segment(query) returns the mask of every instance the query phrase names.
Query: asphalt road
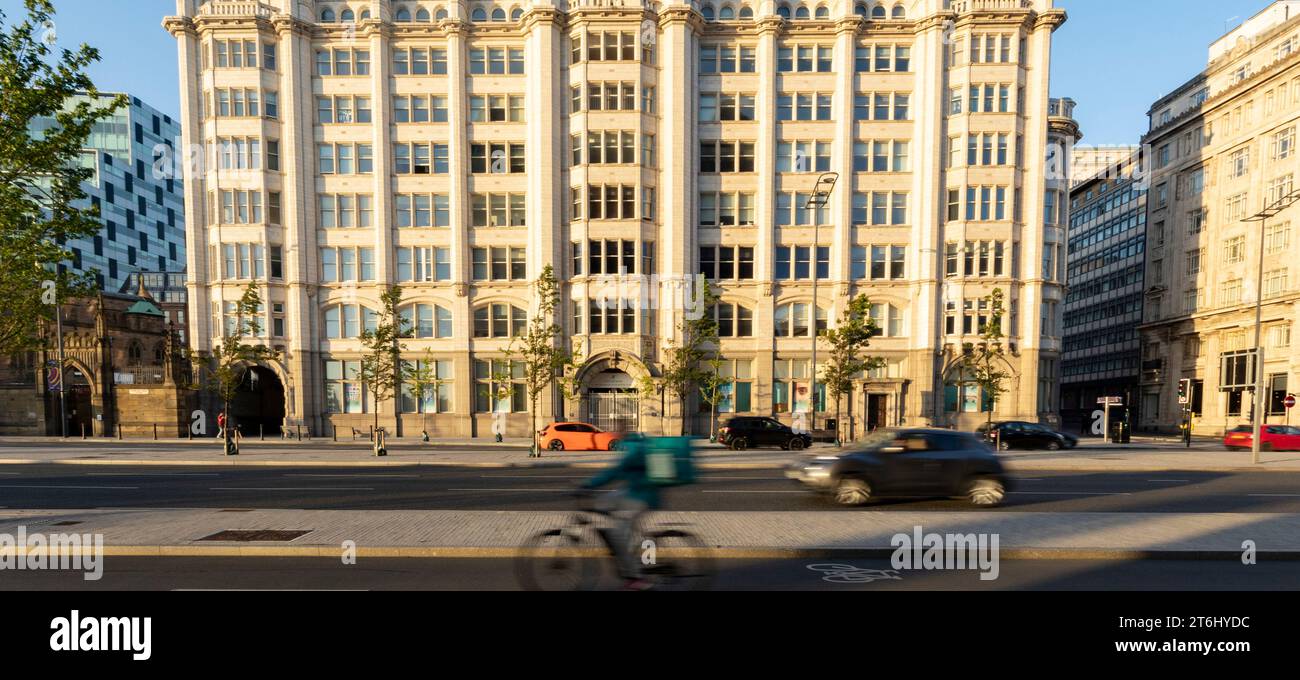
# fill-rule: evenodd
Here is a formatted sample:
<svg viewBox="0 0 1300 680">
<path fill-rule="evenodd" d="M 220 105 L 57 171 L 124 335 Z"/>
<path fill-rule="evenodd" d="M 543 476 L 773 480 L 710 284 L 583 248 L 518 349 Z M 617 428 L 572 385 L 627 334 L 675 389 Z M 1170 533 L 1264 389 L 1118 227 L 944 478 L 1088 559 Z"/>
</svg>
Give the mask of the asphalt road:
<svg viewBox="0 0 1300 680">
<path fill-rule="evenodd" d="M 568 492 L 595 471 L 569 468 L 465 468 L 247 467 L 243 468 L 119 466 L 13 465 L 0 468 L 0 508 L 31 509 L 227 507 L 231 508 L 375 510 L 429 509 L 452 510 L 561 510 L 574 507 Z M 1300 513 L 1300 472 L 1034 472 L 1021 473 L 1003 511 L 1012 512 L 1205 512 Z M 835 508 L 826 498 L 810 493 L 773 470 L 704 470 L 700 484 L 668 491 L 667 502 L 672 509 L 690 511 L 823 511 Z M 871 507 L 878 511 L 908 510 L 957 511 L 971 508 L 961 500 L 888 500 Z"/>
<path fill-rule="evenodd" d="M 888 560 L 722 560 L 717 562 L 713 590 L 808 590 L 831 591 L 924 590 L 1300 590 L 1300 573 L 1294 562 L 1263 562 L 1248 567 L 1237 561 L 1099 561 L 1069 560 L 1001 561 L 996 580 L 982 581 L 978 571 L 893 571 Z M 183 558 L 105 557 L 103 579 L 88 582 L 74 571 L 0 571 L 0 590 L 517 590 L 513 561 L 509 559 L 482 559 L 362 558 L 354 565 L 343 565 L 340 560 L 321 558 Z M 607 575 L 601 588 L 618 589 L 618 581 Z"/>
</svg>

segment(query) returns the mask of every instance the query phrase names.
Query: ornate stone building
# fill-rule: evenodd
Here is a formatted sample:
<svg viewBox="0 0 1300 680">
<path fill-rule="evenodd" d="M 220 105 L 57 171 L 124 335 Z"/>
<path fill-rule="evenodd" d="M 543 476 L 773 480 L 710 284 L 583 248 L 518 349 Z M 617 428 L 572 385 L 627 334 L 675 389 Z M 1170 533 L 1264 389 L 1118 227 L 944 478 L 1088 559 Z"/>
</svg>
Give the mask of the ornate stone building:
<svg viewBox="0 0 1300 680">
<path fill-rule="evenodd" d="M 1295 374 L 1300 357 L 1291 340 L 1300 297 L 1291 265 L 1298 252 L 1292 225 L 1297 213 L 1294 206 L 1262 223 L 1244 221 L 1293 191 L 1297 166 L 1296 127 L 1300 117 L 1300 1 L 1278 1 L 1210 45 L 1208 68 L 1150 107 L 1151 129 L 1144 139 L 1150 168 L 1147 231 L 1140 426 L 1176 432 L 1183 408 L 1178 402 L 1178 381 L 1191 380 L 1190 407 L 1195 433 L 1216 434 L 1249 421 L 1253 405 L 1255 304 L 1261 291 L 1264 299 L 1262 339 L 1269 420 L 1280 423 L 1286 418 L 1285 395 L 1295 389 L 1288 376 Z"/>
<path fill-rule="evenodd" d="M 119 436 L 137 438 L 157 436 L 170 438 L 186 436 L 196 397 L 189 380 L 178 327 L 169 322 L 148 291 L 140 288 L 136 295 L 101 293 L 92 298 L 70 301 L 62 307 L 62 347 L 58 344 L 57 323 L 44 323 L 45 348 L 19 357 L 6 357 L 0 367 L 0 433 L 61 435 L 60 413 L 66 420 L 68 436 Z M 56 369 L 61 355 L 65 369 L 61 377 Z"/>
<path fill-rule="evenodd" d="M 508 433 L 526 434 L 525 399 L 495 399 L 505 349 L 535 309 L 529 284 L 550 264 L 563 284 L 562 324 L 583 350 L 582 400 L 564 405 L 549 397 L 543 411 L 615 427 L 659 432 L 661 408 L 675 420 L 683 406 L 634 393 L 640 378 L 659 372 L 664 349 L 690 305 L 682 304 L 676 287 L 701 272 L 718 286 L 723 371 L 732 378 L 722 410 L 789 417 L 809 405 L 813 330 L 833 323 L 852 294 L 868 294 L 883 332 L 871 345 L 887 366 L 864 377 L 849 404 L 856 430 L 888 425 L 975 425 L 988 401 L 957 372 L 963 343 L 974 341 L 988 314 L 979 301 L 997 287 L 1007 294 L 1011 392 L 998 402 L 997 418 L 1055 419 L 1069 147 L 1078 136 L 1066 102 L 1048 102 L 1051 34 L 1066 18 L 1049 0 L 991 0 L 672 2 L 180 0 L 165 25 L 178 41 L 185 143 L 211 150 L 186 182 L 191 336 L 197 350 L 208 350 L 233 320 L 224 314 L 246 285 L 255 280 L 266 298 L 266 343 L 282 349 L 283 360 L 259 370 L 283 388 L 283 416 L 327 435 L 330 426 L 365 428 L 378 407 L 383 423 L 404 412 L 408 434 L 425 426 L 444 436 L 490 436 L 494 410 L 505 410 Z M 429 362 L 441 382 L 431 394 L 374 404 L 355 381 L 361 334 L 388 284 L 402 285 L 413 330 L 404 358 Z M 825 172 L 839 173 L 827 204 L 810 208 L 807 201 Z M 707 422 L 694 402 L 685 414 Z"/>
</svg>

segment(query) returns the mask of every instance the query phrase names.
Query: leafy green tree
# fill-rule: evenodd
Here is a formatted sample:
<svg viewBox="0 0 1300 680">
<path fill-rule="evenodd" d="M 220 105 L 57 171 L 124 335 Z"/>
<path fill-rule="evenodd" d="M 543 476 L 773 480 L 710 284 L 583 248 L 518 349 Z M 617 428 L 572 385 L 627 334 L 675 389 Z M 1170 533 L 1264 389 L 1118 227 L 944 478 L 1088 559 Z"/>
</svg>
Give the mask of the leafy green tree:
<svg viewBox="0 0 1300 680">
<path fill-rule="evenodd" d="M 389 286 L 381 296 L 380 309 L 376 312 L 374 329 L 366 328 L 360 337 L 364 352 L 359 366 L 358 379 L 370 393 L 373 399 L 373 431 L 379 431 L 379 405 L 391 399 L 401 384 L 402 375 L 400 361 L 400 354 L 404 348 L 399 339 L 405 334 L 403 326 L 405 322 L 399 314 L 403 290 L 398 286 Z M 400 427 L 400 414 L 394 413 L 395 427 Z"/>
<path fill-rule="evenodd" d="M 709 378 L 702 365 L 707 359 L 716 354 L 719 344 L 718 327 L 713 313 L 718 299 L 707 279 L 702 282 L 701 309 L 685 314 L 676 326 L 676 337 L 670 338 L 664 350 L 663 367 L 659 376 L 642 380 L 642 393 L 657 393 L 661 390 L 673 396 L 679 405 L 680 425 L 679 435 L 685 436 L 687 426 L 686 406 L 688 396 Z"/>
<path fill-rule="evenodd" d="M 236 303 L 232 322 L 226 323 L 220 343 L 209 356 L 207 388 L 220 399 L 228 421 L 222 431 L 226 449 L 230 451 L 230 432 L 236 424 L 230 407 L 247 372 L 253 366 L 278 359 L 279 353 L 270 347 L 255 341 L 262 336 L 262 315 L 263 305 L 259 290 L 254 283 L 249 283 L 241 297 Z M 248 342 L 245 338 L 251 338 L 255 342 Z"/>
<path fill-rule="evenodd" d="M 699 379 L 699 391 L 704 402 L 710 406 L 710 441 L 716 440 L 718 404 L 722 397 L 723 390 L 734 382 L 729 377 L 723 376 L 721 371 L 724 361 L 719 357 L 715 356 L 704 362 Z"/>
<path fill-rule="evenodd" d="M 46 36 L 53 25 L 54 8 L 51 0 L 25 0 L 26 19 L 11 24 L 0 10 L 0 354 L 11 354 L 39 347 L 41 322 L 53 319 L 55 307 L 70 298 L 86 295 L 94 289 L 94 275 L 58 271 L 58 264 L 72 260 L 72 253 L 64 244 L 69 240 L 93 236 L 100 228 L 97 209 L 82 205 L 86 196 L 81 184 L 91 178 L 94 171 L 82 164 L 81 154 L 94 124 L 106 118 L 126 101 L 124 97 L 102 100 L 85 70 L 100 59 L 98 50 L 83 44 L 75 50 L 57 52 Z M 57 125 L 38 133 L 32 132 L 32 123 L 43 117 L 53 117 Z"/>
<path fill-rule="evenodd" d="M 878 331 L 877 325 L 870 315 L 870 301 L 864 294 L 851 299 L 835 327 L 821 334 L 829 348 L 829 359 L 821 367 L 821 381 L 834 402 L 837 424 L 840 421 L 842 398 L 852 392 L 854 382 L 858 375 L 881 364 L 881 360 L 862 354 L 870 345 L 870 340 Z M 837 444 L 841 442 L 842 425 L 836 431 Z"/>
<path fill-rule="evenodd" d="M 411 387 L 418 405 L 418 409 L 423 413 L 425 424 L 423 429 L 424 434 L 428 435 L 428 414 L 422 407 L 425 395 L 430 394 L 432 399 L 437 400 L 437 391 L 444 380 L 438 378 L 436 361 L 433 357 L 431 350 L 426 349 L 423 359 L 417 362 L 403 361 L 403 376 L 405 380 Z"/>
<path fill-rule="evenodd" d="M 565 344 L 563 331 L 555 318 L 560 296 L 558 283 L 552 266 L 547 264 L 534 284 L 534 293 L 538 306 L 523 333 L 513 337 L 506 354 L 509 358 L 522 364 L 523 376 L 522 388 L 529 404 L 532 444 L 531 456 L 540 457 L 537 422 L 541 395 L 576 370 L 577 359 L 575 353 Z"/>
<path fill-rule="evenodd" d="M 991 424 L 1000 396 L 1008 391 L 1006 382 L 1010 375 L 1005 357 L 1004 338 L 1002 327 L 1002 320 L 1005 314 L 1004 292 L 999 288 L 984 298 L 989 310 L 989 320 L 980 330 L 980 342 L 973 344 L 968 342 L 964 347 L 962 364 L 964 376 L 969 376 L 970 382 L 979 386 L 989 402 L 988 421 Z"/>
</svg>

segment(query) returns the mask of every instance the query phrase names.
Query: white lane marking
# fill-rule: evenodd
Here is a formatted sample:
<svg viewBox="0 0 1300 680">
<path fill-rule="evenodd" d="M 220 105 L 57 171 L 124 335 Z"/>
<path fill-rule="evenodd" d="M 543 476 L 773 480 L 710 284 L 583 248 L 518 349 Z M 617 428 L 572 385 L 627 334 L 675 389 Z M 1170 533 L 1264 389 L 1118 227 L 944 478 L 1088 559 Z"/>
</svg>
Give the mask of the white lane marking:
<svg viewBox="0 0 1300 680">
<path fill-rule="evenodd" d="M 217 491 L 335 491 L 348 490 L 371 491 L 376 489 L 369 487 L 213 487 L 208 490 Z"/>
<path fill-rule="evenodd" d="M 232 588 L 222 589 L 212 588 L 208 589 L 200 588 L 178 588 L 170 590 L 173 592 L 369 592 L 369 589 L 257 589 L 253 588 L 245 589 L 240 589 Z"/>
<path fill-rule="evenodd" d="M 705 490 L 701 493 L 728 494 L 808 494 L 808 490 Z"/>
<path fill-rule="evenodd" d="M 0 475 L 11 476 L 19 476 L 23 473 L 11 472 L 0 472 Z"/>
<path fill-rule="evenodd" d="M 98 473 L 92 472 L 90 473 L 83 473 L 87 476 L 115 476 L 138 477 L 166 477 L 173 476 L 180 477 L 219 476 L 219 473 L 140 473 L 118 472 Z"/>
<path fill-rule="evenodd" d="M 478 491 L 495 492 L 550 492 L 571 493 L 576 490 L 567 486 L 560 488 L 451 488 L 446 490 L 456 492 L 474 492 Z"/>
<path fill-rule="evenodd" d="M 1045 495 L 1050 496 L 1073 495 L 1085 495 L 1108 496 L 1113 495 L 1117 496 L 1132 495 L 1132 492 L 1096 492 L 1040 491 L 1033 492 L 1027 491 L 1012 491 L 1011 494 L 1030 495 Z"/>
<path fill-rule="evenodd" d="M 522 479 L 586 479 L 594 475 L 480 475 L 480 478 Z"/>
<path fill-rule="evenodd" d="M 344 474 L 305 474 L 287 473 L 282 476 L 291 477 L 318 478 L 369 478 L 373 477 L 396 478 L 417 478 L 421 475 L 411 474 L 372 474 L 366 473 Z"/>
<path fill-rule="evenodd" d="M 23 489 L 23 488 L 44 489 L 109 489 L 136 490 L 140 487 L 132 486 L 100 486 L 78 485 L 0 485 L 0 488 Z"/>
</svg>

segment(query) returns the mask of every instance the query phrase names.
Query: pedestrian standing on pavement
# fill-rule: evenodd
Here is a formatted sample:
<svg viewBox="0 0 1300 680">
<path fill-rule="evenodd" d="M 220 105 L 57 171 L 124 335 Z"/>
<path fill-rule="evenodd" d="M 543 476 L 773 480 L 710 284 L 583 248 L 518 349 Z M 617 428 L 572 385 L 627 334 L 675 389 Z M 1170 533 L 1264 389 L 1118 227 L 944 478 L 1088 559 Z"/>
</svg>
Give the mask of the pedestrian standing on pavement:
<svg viewBox="0 0 1300 680">
<path fill-rule="evenodd" d="M 220 412 L 217 418 L 217 422 L 219 429 L 217 434 L 217 438 L 223 438 L 225 433 L 226 419 L 226 414 L 224 412 Z"/>
</svg>

